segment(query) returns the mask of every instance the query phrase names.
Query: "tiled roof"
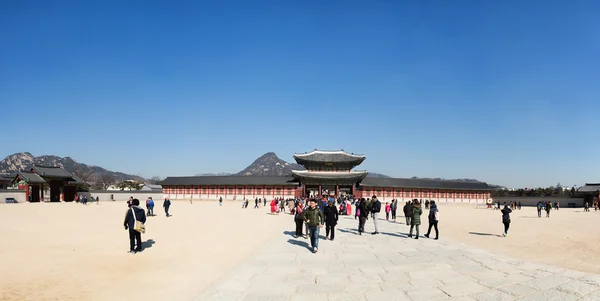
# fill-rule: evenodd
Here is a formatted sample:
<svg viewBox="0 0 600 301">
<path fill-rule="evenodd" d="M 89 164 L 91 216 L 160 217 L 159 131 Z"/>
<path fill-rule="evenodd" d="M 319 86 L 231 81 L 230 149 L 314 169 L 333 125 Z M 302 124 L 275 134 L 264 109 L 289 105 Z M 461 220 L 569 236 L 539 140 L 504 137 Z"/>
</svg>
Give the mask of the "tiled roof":
<svg viewBox="0 0 600 301">
<path fill-rule="evenodd" d="M 18 177 L 25 181 L 29 184 L 38 184 L 47 183 L 44 179 L 34 172 L 26 171 L 19 171 L 15 177 L 15 180 Z"/>
<path fill-rule="evenodd" d="M 357 165 L 363 162 L 367 158 L 363 155 L 357 155 L 348 153 L 342 150 L 338 151 L 325 151 L 315 150 L 309 153 L 301 154 L 294 154 L 294 158 L 298 164 L 303 164 L 307 162 L 337 163 L 353 163 Z"/>
<path fill-rule="evenodd" d="M 50 166 L 33 165 L 33 170 L 43 177 L 64 178 L 72 178 L 73 176 L 71 173 L 60 167 Z"/>
<path fill-rule="evenodd" d="M 293 170 L 292 173 L 295 178 L 302 179 L 306 178 L 307 179 L 338 179 L 342 180 L 343 179 L 354 180 L 358 181 L 363 179 L 369 174 L 365 171 L 361 172 L 352 171 L 350 172 L 339 172 L 317 171 L 299 171 Z"/>
<path fill-rule="evenodd" d="M 586 183 L 585 186 L 581 187 L 576 191 L 580 192 L 598 192 L 599 189 L 600 191 L 600 183 Z"/>
<path fill-rule="evenodd" d="M 450 181 L 440 180 L 418 179 L 394 178 L 365 178 L 361 184 L 362 186 L 385 187 L 421 188 L 438 189 L 474 190 L 493 190 L 493 188 L 482 182 Z"/>
<path fill-rule="evenodd" d="M 158 184 L 163 186 L 182 185 L 241 185 L 298 185 L 297 181 L 293 177 L 279 176 L 261 177 L 263 176 L 194 176 L 190 177 L 168 177 Z M 445 181 L 441 180 L 412 179 L 394 178 L 367 178 L 363 179 L 361 185 L 368 187 L 393 187 L 414 188 L 437 189 L 472 190 L 493 190 L 493 188 L 482 182 Z"/>
<path fill-rule="evenodd" d="M 174 185 L 297 185 L 293 177 L 279 176 L 192 176 L 190 177 L 168 177 L 163 181 L 157 183 L 163 186 Z"/>
</svg>

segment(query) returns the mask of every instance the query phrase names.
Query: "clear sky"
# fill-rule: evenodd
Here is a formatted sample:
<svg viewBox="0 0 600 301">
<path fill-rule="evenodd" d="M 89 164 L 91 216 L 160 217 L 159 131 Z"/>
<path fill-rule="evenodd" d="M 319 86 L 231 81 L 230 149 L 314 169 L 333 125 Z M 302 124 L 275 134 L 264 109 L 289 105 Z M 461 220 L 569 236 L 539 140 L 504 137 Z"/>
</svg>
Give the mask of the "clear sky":
<svg viewBox="0 0 600 301">
<path fill-rule="evenodd" d="M 291 162 L 293 153 L 321 149 L 340 149 L 368 155 L 360 168 L 397 177 L 475 178 L 490 183 L 516 187 L 571 185 L 599 181 L 600 45 L 600 2 L 596 1 L 262 1 L 137 1 L 26 1 L 0 1 L 0 106 L 4 125 L 0 142 L 0 157 L 23 151 L 71 157 L 80 162 L 147 177 L 240 171 L 263 153 L 271 151 Z"/>
</svg>

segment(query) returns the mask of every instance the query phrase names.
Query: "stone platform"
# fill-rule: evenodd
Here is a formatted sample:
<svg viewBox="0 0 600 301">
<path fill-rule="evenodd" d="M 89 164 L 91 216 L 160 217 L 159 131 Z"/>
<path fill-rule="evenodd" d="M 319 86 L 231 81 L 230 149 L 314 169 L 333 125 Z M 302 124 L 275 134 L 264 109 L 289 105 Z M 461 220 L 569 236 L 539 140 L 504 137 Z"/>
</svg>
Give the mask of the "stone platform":
<svg viewBox="0 0 600 301">
<path fill-rule="evenodd" d="M 356 230 L 358 221 L 351 217 L 340 217 L 334 241 L 323 240 L 325 229 L 321 228 L 321 237 L 318 254 L 314 254 L 308 249 L 309 239 L 293 238 L 294 225 L 291 216 L 280 216 L 274 218 L 290 218 L 289 229 L 282 229 L 282 233 L 270 241 L 265 247 L 197 297 L 197 301 L 236 300 L 252 301 L 339 300 L 399 301 L 466 300 L 557 300 L 566 301 L 571 300 L 600 301 L 600 275 L 591 274 L 523 261 L 443 239 L 443 222 L 440 223 L 441 237 L 438 241 L 422 237 L 418 240 L 407 238 L 408 228 L 405 224 L 379 220 L 380 235 L 365 234 L 358 236 Z M 368 232 L 373 231 L 373 220 L 368 220 L 366 226 Z M 421 226 L 421 235 L 426 226 Z M 573 249 L 573 257 L 577 252 Z"/>
</svg>

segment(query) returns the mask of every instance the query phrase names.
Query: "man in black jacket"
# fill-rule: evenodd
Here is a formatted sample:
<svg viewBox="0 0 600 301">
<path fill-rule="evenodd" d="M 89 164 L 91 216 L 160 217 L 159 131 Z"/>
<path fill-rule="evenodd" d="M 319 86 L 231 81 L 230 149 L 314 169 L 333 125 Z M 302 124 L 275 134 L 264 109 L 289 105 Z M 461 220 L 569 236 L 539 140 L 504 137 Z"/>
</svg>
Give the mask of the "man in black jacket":
<svg viewBox="0 0 600 301">
<path fill-rule="evenodd" d="M 364 228 L 366 221 L 368 218 L 370 211 L 370 203 L 368 202 L 363 198 L 361 198 L 360 202 L 359 207 L 356 212 L 360 211 L 359 218 L 359 227 L 358 231 L 360 236 L 364 232 Z"/>
<path fill-rule="evenodd" d="M 372 209 L 374 226 L 375 230 L 372 234 L 374 235 L 379 234 L 378 229 L 378 216 L 381 209 L 381 203 L 377 198 L 375 195 L 372 198 Z"/>
<path fill-rule="evenodd" d="M 325 207 L 324 211 L 326 230 L 326 239 L 333 241 L 335 236 L 335 227 L 337 223 L 339 215 L 338 216 L 338 211 L 334 203 L 334 201 L 329 201 L 329 203 L 327 207 Z M 331 229 L 331 236 L 329 236 L 330 231 Z"/>
<path fill-rule="evenodd" d="M 171 203 L 170 199 L 168 197 L 164 199 L 163 206 L 167 217 L 171 216 L 169 214 L 169 210 Z"/>
<path fill-rule="evenodd" d="M 138 252 L 142 251 L 141 233 L 134 230 L 135 222 L 136 220 L 145 223 L 146 221 L 146 215 L 144 210 L 139 207 L 140 201 L 137 199 L 133 199 L 131 208 L 127 211 L 124 222 L 124 226 L 125 230 L 129 230 L 130 248 L 129 253 L 134 254 Z M 136 240 L 137 242 L 137 248 L 136 245 Z"/>
</svg>

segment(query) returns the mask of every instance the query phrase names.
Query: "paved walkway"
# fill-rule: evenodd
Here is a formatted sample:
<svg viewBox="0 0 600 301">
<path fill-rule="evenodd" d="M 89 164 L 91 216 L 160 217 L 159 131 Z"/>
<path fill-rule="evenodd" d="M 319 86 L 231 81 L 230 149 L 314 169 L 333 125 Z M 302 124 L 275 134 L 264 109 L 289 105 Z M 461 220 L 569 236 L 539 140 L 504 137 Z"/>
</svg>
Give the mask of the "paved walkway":
<svg viewBox="0 0 600 301">
<path fill-rule="evenodd" d="M 351 217 L 340 217 L 335 241 L 319 240 L 319 253 L 314 254 L 307 249 L 309 241 L 302 238 L 294 239 L 292 217 L 280 217 L 290 219 L 290 229 L 273 239 L 260 251 L 198 297 L 197 301 L 216 300 L 259 300 L 263 301 L 322 300 L 378 300 L 388 301 L 401 300 L 465 300 L 559 300 L 564 301 L 573 300 L 600 301 L 600 275 L 588 274 L 539 264 L 535 264 L 493 253 L 442 239 L 438 241 L 422 237 L 418 240 L 405 238 L 409 227 L 399 223 L 395 224 L 380 220 L 380 234 L 375 236 L 369 234 L 357 235 L 356 229 L 358 221 Z M 373 221 L 367 220 L 366 231 L 373 231 Z M 572 256 L 577 256 L 577 251 L 573 250 Z M 320 233 L 324 237 L 324 227 Z"/>
</svg>

